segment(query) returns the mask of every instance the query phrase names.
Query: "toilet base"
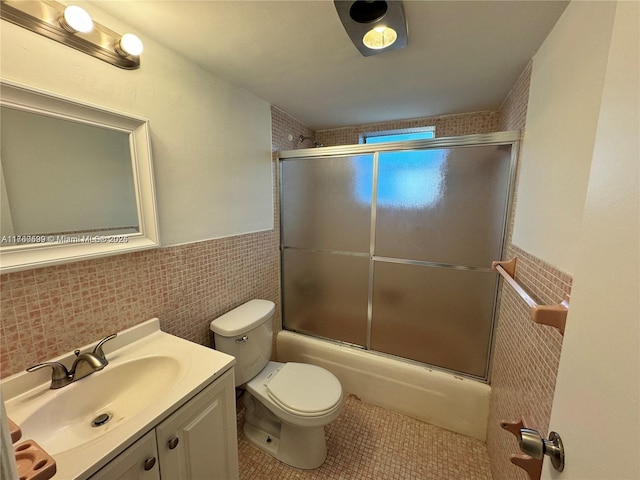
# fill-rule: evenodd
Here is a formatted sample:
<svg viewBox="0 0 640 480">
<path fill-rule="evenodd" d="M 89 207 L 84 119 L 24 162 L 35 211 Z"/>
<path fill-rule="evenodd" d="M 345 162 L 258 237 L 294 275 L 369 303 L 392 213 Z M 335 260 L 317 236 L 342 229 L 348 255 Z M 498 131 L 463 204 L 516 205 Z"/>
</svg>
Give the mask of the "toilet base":
<svg viewBox="0 0 640 480">
<path fill-rule="evenodd" d="M 283 423 L 271 412 L 246 391 L 244 400 L 245 408 L 245 421 L 243 429 L 245 436 L 250 442 L 261 450 L 286 464 L 299 469 L 314 469 L 320 467 L 325 461 L 327 454 L 324 426 L 312 427 L 300 427 Z"/>
</svg>

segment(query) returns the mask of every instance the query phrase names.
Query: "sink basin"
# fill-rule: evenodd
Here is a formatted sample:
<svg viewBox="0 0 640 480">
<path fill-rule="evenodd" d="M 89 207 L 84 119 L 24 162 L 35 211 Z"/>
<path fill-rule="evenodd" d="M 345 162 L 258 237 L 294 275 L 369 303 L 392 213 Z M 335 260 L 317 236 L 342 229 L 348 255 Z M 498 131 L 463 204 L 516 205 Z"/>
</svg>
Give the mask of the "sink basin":
<svg viewBox="0 0 640 480">
<path fill-rule="evenodd" d="M 105 345 L 105 353 L 109 363 L 105 368 L 59 389 L 50 390 L 51 372 L 48 368 L 32 372 L 23 371 L 4 379 L 0 383 L 8 417 L 21 427 L 24 439 L 33 439 L 56 461 L 57 472 L 55 478 L 81 480 L 87 480 L 101 468 L 163 421 L 207 386 L 234 366 L 235 359 L 228 355 L 169 334 L 161 330 L 159 319 L 154 318 L 117 333 L 117 337 Z M 77 356 L 71 351 L 47 361 L 56 361 L 69 366 Z M 80 347 L 80 351 L 90 351 L 96 342 Z"/>
<path fill-rule="evenodd" d="M 51 456 L 92 441 L 120 427 L 125 420 L 134 416 L 166 394 L 175 386 L 180 374 L 180 363 L 173 357 L 155 355 L 134 359 L 114 365 L 110 364 L 102 370 L 57 391 L 35 411 L 20 422 L 25 437 L 37 438 L 39 443 Z"/>
</svg>

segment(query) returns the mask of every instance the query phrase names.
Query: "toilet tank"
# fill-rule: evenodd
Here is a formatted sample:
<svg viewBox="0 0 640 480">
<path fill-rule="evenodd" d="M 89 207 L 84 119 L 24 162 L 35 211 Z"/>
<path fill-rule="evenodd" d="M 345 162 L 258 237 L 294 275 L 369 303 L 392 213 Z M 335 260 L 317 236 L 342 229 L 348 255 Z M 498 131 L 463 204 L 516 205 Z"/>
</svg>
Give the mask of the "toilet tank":
<svg viewBox="0 0 640 480">
<path fill-rule="evenodd" d="M 235 369 L 235 376 L 236 386 L 242 385 L 252 379 L 269 362 L 272 348 L 272 319 L 275 308 L 274 302 L 264 300 L 252 300 L 213 320 L 209 326 L 214 333 L 215 349 L 234 356 L 236 360 Z"/>
</svg>

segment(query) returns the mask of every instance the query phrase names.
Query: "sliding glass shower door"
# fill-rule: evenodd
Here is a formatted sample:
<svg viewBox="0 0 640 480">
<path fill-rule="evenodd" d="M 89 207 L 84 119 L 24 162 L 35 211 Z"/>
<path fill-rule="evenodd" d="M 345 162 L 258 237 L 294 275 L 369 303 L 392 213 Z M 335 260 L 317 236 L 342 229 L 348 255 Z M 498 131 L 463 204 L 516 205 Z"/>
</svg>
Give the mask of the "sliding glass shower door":
<svg viewBox="0 0 640 480">
<path fill-rule="evenodd" d="M 366 346 L 368 301 L 369 294 L 371 185 L 373 181 L 373 154 L 292 160 L 281 163 L 281 219 L 282 273 L 284 306 L 283 319 L 286 314 L 286 328 L 364 346 Z M 363 192 L 366 198 L 358 198 L 358 183 L 368 186 L 368 192 Z"/>
<path fill-rule="evenodd" d="M 356 152 L 321 156 L 295 157 L 295 151 L 281 161 L 281 229 L 284 327 L 288 329 L 350 343 L 366 348 L 486 379 L 497 290 L 497 276 L 490 268 L 492 260 L 501 258 L 507 218 L 513 159 L 513 141 L 478 146 L 460 136 L 461 145 L 442 146 L 442 141 L 414 142 L 373 147 L 383 151 L 362 152 L 366 146 L 355 146 Z"/>
</svg>

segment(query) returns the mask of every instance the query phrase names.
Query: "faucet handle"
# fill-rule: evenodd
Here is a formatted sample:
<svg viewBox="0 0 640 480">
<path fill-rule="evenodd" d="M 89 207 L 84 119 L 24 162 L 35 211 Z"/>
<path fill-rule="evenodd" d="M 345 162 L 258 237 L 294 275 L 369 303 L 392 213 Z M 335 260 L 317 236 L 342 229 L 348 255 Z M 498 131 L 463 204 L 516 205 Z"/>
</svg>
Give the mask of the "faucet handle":
<svg viewBox="0 0 640 480">
<path fill-rule="evenodd" d="M 50 388 L 52 389 L 59 388 L 67 384 L 70 374 L 66 367 L 62 363 L 56 362 L 45 362 L 30 367 L 25 370 L 28 372 L 33 372 L 42 368 L 47 367 L 51 367 L 52 369 L 51 385 Z"/>
<path fill-rule="evenodd" d="M 117 336 L 117 332 L 104 338 L 94 347 L 93 354 L 95 355 L 105 362 L 105 366 L 108 363 L 104 352 L 102 348 L 102 347 L 106 342 L 111 340 L 115 338 Z"/>
</svg>

